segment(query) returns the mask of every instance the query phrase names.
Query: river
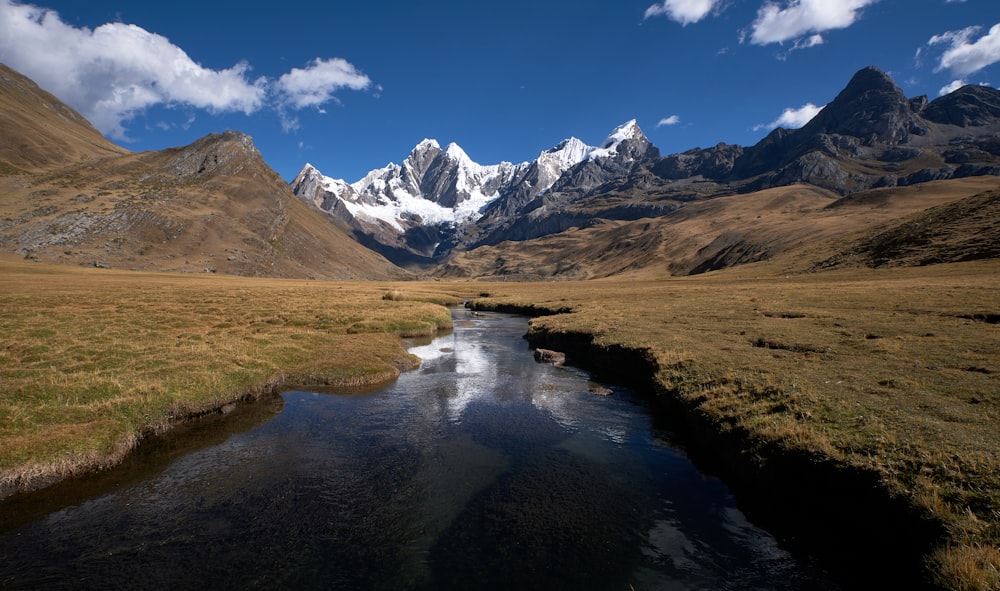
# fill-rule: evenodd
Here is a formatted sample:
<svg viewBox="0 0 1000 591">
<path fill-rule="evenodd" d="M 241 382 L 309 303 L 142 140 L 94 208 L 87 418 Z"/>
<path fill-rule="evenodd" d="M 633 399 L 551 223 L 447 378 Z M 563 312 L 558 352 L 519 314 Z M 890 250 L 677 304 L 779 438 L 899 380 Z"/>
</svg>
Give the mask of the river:
<svg viewBox="0 0 1000 591">
<path fill-rule="evenodd" d="M 457 310 L 454 332 L 412 349 L 424 362 L 390 386 L 364 393 L 285 392 L 281 400 L 262 403 L 152 442 L 118 471 L 62 487 L 0 510 L 20 512 L 0 518 L 0 588 L 7 589 L 620 589 L 818 589 L 836 587 L 786 552 L 769 534 L 748 522 L 721 481 L 702 475 L 671 443 L 650 405 L 629 389 L 593 383 L 584 371 L 535 363 L 524 339 L 525 318 Z"/>
</svg>

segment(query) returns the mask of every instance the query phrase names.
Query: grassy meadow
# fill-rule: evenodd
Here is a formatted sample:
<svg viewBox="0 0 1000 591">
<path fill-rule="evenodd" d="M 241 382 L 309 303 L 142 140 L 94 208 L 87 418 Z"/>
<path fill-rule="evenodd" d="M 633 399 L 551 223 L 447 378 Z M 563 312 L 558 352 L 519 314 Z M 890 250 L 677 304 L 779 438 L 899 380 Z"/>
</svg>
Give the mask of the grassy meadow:
<svg viewBox="0 0 1000 591">
<path fill-rule="evenodd" d="M 948 527 L 948 539 L 929 561 L 940 585 L 956 589 L 1000 589 L 1000 396 L 1000 263 L 993 261 L 882 270 L 854 269 L 784 275 L 764 266 L 746 266 L 696 277 L 545 283 L 428 282 L 350 283 L 123 272 L 0 261 L 0 490 L 6 493 L 41 485 L 77 472 L 111 466 L 148 434 L 168 428 L 173 422 L 220 408 L 233 401 L 299 384 L 368 384 L 394 379 L 398 372 L 415 366 L 400 337 L 428 335 L 451 324 L 445 305 L 471 296 L 484 305 L 518 305 L 565 312 L 533 319 L 530 331 L 590 335 L 599 345 L 619 345 L 645 352 L 655 363 L 660 390 L 683 401 L 722 430 L 740 429 L 760 446 L 747 451 L 765 456 L 777 449 L 799 450 L 878 474 L 880 485 Z"/>
<path fill-rule="evenodd" d="M 387 299 L 388 288 L 374 284 L 251 279 L 230 276 L 147 274 L 72 267 L 0 262 L 0 487 L 0 497 L 20 489 L 31 489 L 76 473 L 114 465 L 146 435 L 167 429 L 173 422 L 215 410 L 232 402 L 297 385 L 366 385 L 390 381 L 419 362 L 405 350 L 401 337 L 427 336 L 452 325 L 448 310 L 434 303 Z M 443 304 L 462 301 L 431 293 L 426 298 Z"/>
</svg>

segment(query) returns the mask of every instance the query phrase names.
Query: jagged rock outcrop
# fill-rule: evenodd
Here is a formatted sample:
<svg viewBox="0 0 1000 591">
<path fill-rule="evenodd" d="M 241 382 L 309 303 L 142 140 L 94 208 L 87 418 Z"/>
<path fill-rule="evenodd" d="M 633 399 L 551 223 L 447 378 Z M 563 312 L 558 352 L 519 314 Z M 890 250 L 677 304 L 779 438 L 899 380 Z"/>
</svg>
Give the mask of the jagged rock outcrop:
<svg viewBox="0 0 1000 591">
<path fill-rule="evenodd" d="M 590 152 L 586 158 L 562 174 L 552 187 L 552 193 L 587 194 L 596 188 L 616 179 L 624 178 L 638 170 L 641 163 L 659 157 L 659 151 L 646 137 L 634 119 L 615 129 L 602 144 L 599 148 Z"/>
<path fill-rule="evenodd" d="M 806 137 L 823 135 L 856 138 L 864 145 L 871 146 L 882 144 L 906 144 L 912 135 L 924 136 L 927 132 L 927 126 L 900 89 L 888 75 L 875 67 L 867 67 L 856 73 L 842 92 L 794 135 L 798 137 Z"/>
<path fill-rule="evenodd" d="M 994 125 L 1000 118 L 1000 93 L 989 87 L 973 85 L 966 85 L 936 100 L 928 105 L 922 110 L 921 114 L 926 120 L 943 125 L 951 125 L 964 128 L 969 127 L 980 127 Z"/>
<path fill-rule="evenodd" d="M 706 149 L 696 148 L 682 153 L 670 155 L 662 158 L 651 167 L 651 171 L 661 178 L 673 180 L 687 179 L 693 177 L 701 177 L 713 179 L 720 179 L 728 177 L 731 173 L 736 161 L 744 153 L 744 147 L 720 143 L 713 147 Z"/>
</svg>

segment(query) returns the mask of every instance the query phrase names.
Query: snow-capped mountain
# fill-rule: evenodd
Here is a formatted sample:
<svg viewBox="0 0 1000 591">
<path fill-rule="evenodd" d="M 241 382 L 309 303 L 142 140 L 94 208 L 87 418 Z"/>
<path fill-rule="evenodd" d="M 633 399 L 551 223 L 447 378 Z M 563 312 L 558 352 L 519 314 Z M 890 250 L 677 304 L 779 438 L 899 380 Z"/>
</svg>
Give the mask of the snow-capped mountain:
<svg viewBox="0 0 1000 591">
<path fill-rule="evenodd" d="M 306 164 L 292 183 L 293 190 L 300 198 L 349 225 L 361 241 L 399 263 L 432 258 L 461 242 L 462 231 L 486 218 L 494 220 L 514 214 L 532 200 L 550 190 L 571 171 L 590 162 L 600 170 L 618 170 L 637 155 L 655 151 L 633 119 L 616 128 L 599 147 L 590 146 L 576 138 L 570 138 L 543 152 L 533 161 L 514 164 L 507 162 L 491 165 L 482 165 L 472 160 L 459 145 L 452 143 L 443 149 L 435 139 L 425 139 L 417 144 L 401 164 L 391 163 L 352 183 L 326 176 L 310 164 Z"/>
<path fill-rule="evenodd" d="M 331 212 L 340 202 L 345 210 L 361 222 L 386 224 L 401 232 L 416 222 L 423 225 L 466 222 L 477 217 L 479 210 L 497 196 L 499 190 L 518 174 L 520 166 L 505 162 L 487 167 L 473 162 L 457 144 L 451 143 L 443 151 L 436 140 L 425 139 L 419 143 L 401 165 L 391 163 L 380 169 L 370 171 L 365 177 L 354 183 L 326 177 L 310 164 L 306 165 L 293 182 L 295 192 L 321 209 Z"/>
</svg>

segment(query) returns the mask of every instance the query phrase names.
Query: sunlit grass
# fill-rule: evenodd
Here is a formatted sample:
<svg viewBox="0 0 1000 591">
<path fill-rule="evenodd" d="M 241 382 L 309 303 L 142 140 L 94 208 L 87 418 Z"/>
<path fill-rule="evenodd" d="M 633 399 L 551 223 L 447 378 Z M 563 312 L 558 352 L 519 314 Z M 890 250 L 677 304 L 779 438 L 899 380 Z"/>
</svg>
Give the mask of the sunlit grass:
<svg viewBox="0 0 1000 591">
<path fill-rule="evenodd" d="M 175 421 L 220 408 L 227 403 L 296 384 L 358 386 L 389 381 L 418 362 L 405 349 L 400 337 L 425 336 L 451 326 L 450 313 L 440 305 L 417 301 L 382 299 L 383 288 L 375 285 L 125 273 L 70 268 L 0 263 L 0 328 L 3 340 L 0 350 L 0 491 L 30 488 L 73 473 L 115 464 L 145 435 L 165 429 Z M 441 303 L 459 303 L 458 299 L 437 292 L 434 299 Z"/>
</svg>

